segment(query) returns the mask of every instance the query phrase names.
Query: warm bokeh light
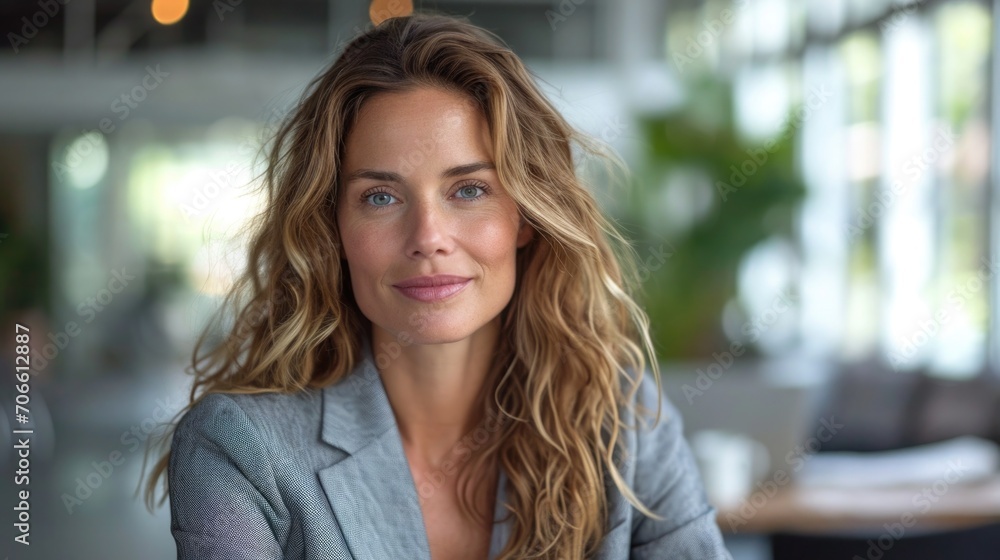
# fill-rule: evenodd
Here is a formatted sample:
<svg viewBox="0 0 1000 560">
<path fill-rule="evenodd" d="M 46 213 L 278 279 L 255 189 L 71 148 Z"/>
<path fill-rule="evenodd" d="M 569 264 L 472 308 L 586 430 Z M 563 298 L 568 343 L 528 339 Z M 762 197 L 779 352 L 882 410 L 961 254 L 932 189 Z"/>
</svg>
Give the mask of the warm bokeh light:
<svg viewBox="0 0 1000 560">
<path fill-rule="evenodd" d="M 151 7 L 151 11 L 154 18 L 158 23 L 165 25 L 173 24 L 182 19 L 188 10 L 189 4 L 188 0 L 153 0 Z"/>
<path fill-rule="evenodd" d="M 413 12 L 413 5 L 411 0 L 373 0 L 370 5 L 369 13 L 371 21 L 374 25 L 378 25 L 383 21 L 392 17 L 397 17 L 409 15 Z"/>
</svg>

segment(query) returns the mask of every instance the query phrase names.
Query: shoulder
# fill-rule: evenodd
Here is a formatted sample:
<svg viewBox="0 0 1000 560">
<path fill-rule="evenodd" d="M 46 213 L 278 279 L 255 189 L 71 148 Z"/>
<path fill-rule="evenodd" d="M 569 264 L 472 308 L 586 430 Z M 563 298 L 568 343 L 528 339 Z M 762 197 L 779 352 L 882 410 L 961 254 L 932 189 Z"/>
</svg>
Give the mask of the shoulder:
<svg viewBox="0 0 1000 560">
<path fill-rule="evenodd" d="M 637 412 L 636 430 L 628 430 L 629 457 L 626 470 L 632 477 L 632 489 L 638 499 L 661 519 L 651 518 L 637 511 L 632 517 L 631 552 L 633 558 L 706 558 L 731 559 L 726 549 L 715 519 L 716 512 L 707 499 L 695 459 L 684 436 L 682 419 L 679 411 L 660 388 L 652 370 L 646 369 L 632 402 Z"/>
<path fill-rule="evenodd" d="M 309 390 L 290 394 L 272 393 L 253 394 L 209 393 L 191 407 L 178 422 L 173 435 L 173 446 L 177 449 L 194 442 L 210 443 L 228 452 L 258 453 L 264 448 L 270 447 L 276 442 L 292 442 L 301 440 L 318 431 L 319 420 L 322 409 L 318 390 Z"/>
<path fill-rule="evenodd" d="M 625 414 L 625 440 L 627 448 L 624 470 L 636 496 L 646 503 L 655 502 L 661 513 L 675 518 L 682 515 L 680 509 L 701 509 L 703 500 L 697 468 L 684 437 L 682 419 L 679 412 L 659 386 L 654 372 L 647 368 Z M 678 490 L 672 500 L 664 500 L 667 489 Z"/>
<path fill-rule="evenodd" d="M 274 392 L 253 394 L 210 392 L 191 407 L 179 422 L 177 426 L 214 425 L 223 420 L 252 421 L 257 425 L 265 425 L 280 420 L 287 423 L 319 415 L 321 410 L 320 391 L 315 389 L 291 393 L 278 393 Z"/>
<path fill-rule="evenodd" d="M 291 514 L 284 500 L 285 487 L 280 479 L 281 467 L 273 459 L 280 456 L 278 440 L 266 434 L 280 428 L 274 412 L 286 409 L 294 401 L 287 399 L 262 399 L 258 396 L 212 393 L 205 396 L 192 406 L 177 424 L 173 437 L 168 468 L 168 485 L 171 513 L 171 526 L 180 554 L 185 558 L 202 558 L 211 551 L 214 558 L 236 558 L 245 553 L 257 558 L 279 558 L 279 542 L 286 542 Z M 284 407 L 270 406 L 284 402 Z"/>
</svg>

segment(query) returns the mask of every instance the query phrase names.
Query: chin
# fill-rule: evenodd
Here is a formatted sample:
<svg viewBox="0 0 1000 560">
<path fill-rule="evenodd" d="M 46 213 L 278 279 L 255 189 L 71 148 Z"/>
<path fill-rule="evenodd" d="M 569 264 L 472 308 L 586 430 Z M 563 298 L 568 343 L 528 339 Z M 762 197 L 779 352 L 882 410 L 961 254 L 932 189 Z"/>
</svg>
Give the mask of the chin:
<svg viewBox="0 0 1000 560">
<path fill-rule="evenodd" d="M 419 344 L 423 345 L 434 344 L 443 344 L 457 342 L 465 339 L 473 335 L 476 330 L 457 325 L 436 325 L 429 322 L 424 324 L 422 328 L 414 327 L 405 328 L 400 331 L 400 336 L 406 335 L 412 344 Z"/>
<path fill-rule="evenodd" d="M 394 317 L 380 324 L 384 335 L 403 346 L 418 345 L 448 344 L 468 339 L 476 334 L 484 325 L 477 321 L 469 321 L 469 317 L 463 317 L 450 312 L 437 314 L 413 314 L 400 317 Z"/>
</svg>

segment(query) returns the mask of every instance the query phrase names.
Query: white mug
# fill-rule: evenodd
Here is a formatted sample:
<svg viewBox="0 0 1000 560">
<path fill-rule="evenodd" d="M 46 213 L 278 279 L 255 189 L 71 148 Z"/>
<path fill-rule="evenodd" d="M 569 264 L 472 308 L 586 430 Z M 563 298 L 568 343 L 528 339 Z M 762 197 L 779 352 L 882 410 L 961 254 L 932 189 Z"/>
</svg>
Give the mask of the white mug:
<svg viewBox="0 0 1000 560">
<path fill-rule="evenodd" d="M 768 474 L 770 466 L 770 458 L 767 448 L 759 442 L 742 434 L 720 430 L 701 430 L 690 437 L 691 446 L 696 459 L 709 500 L 717 507 L 731 507 L 737 505 L 752 493 L 754 485 Z"/>
</svg>

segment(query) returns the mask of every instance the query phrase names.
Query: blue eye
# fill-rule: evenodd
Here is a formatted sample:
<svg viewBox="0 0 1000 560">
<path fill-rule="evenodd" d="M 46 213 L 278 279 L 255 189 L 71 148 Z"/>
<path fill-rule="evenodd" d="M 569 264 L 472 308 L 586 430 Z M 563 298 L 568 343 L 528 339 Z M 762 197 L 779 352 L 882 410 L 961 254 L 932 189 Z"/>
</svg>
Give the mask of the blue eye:
<svg viewBox="0 0 1000 560">
<path fill-rule="evenodd" d="M 459 196 L 459 198 L 467 200 L 474 200 L 480 198 L 489 192 L 489 187 L 484 184 L 478 183 L 473 184 L 468 184 L 460 187 L 457 193 L 463 193 L 469 196 Z M 477 190 L 482 191 L 482 195 L 477 194 Z"/>
<path fill-rule="evenodd" d="M 376 207 L 385 207 L 391 204 L 392 195 L 385 192 L 376 192 L 366 195 L 364 198 Z"/>
<path fill-rule="evenodd" d="M 392 205 L 392 201 L 395 197 L 384 191 L 376 191 L 365 194 L 361 196 L 361 202 L 366 205 L 378 210 L 384 210 Z"/>
</svg>

